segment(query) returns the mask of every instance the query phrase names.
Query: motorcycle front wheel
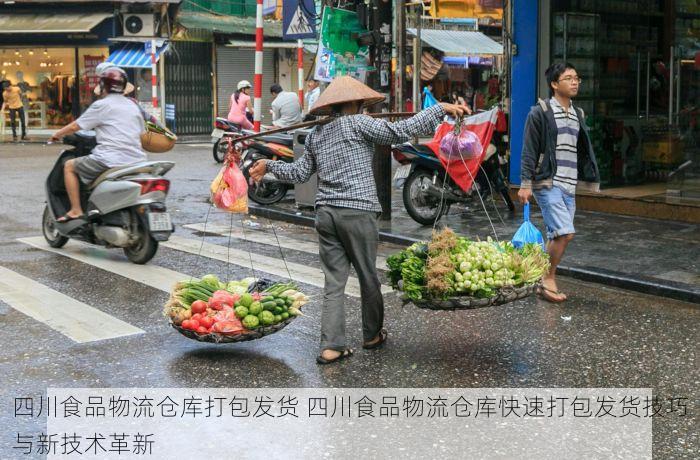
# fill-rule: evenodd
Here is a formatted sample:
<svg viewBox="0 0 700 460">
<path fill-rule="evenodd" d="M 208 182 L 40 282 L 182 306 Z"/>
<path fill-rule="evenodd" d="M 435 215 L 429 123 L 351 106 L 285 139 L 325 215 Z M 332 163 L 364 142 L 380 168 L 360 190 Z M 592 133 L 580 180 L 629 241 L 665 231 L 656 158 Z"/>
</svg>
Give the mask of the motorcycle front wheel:
<svg viewBox="0 0 700 460">
<path fill-rule="evenodd" d="M 213 157 L 217 163 L 223 163 L 228 150 L 228 142 L 223 138 L 217 140 L 213 147 Z"/>
<path fill-rule="evenodd" d="M 415 169 L 405 181 L 403 189 L 403 200 L 405 208 L 412 219 L 423 225 L 434 225 L 443 215 L 447 213 L 449 206 L 448 202 L 429 195 L 423 189 L 432 183 L 433 173 L 422 169 Z"/>
</svg>

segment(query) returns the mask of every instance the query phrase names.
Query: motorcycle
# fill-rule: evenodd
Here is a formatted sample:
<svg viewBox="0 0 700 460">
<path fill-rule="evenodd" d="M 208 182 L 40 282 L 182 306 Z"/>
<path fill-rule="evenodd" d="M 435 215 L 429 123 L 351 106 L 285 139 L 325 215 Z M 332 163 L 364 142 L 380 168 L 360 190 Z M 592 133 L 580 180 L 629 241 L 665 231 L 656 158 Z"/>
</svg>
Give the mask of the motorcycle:
<svg viewBox="0 0 700 460">
<path fill-rule="evenodd" d="M 289 133 L 279 133 L 259 137 L 246 142 L 242 147 L 240 166 L 242 172 L 249 183 L 248 196 L 251 200 L 259 204 L 267 205 L 276 203 L 282 200 L 293 185 L 278 179 L 270 173 L 266 174 L 260 182 L 256 183 L 250 180 L 249 169 L 259 160 L 275 160 L 290 163 L 294 162 L 293 143 L 293 136 Z M 235 143 L 235 136 L 231 141 Z"/>
<path fill-rule="evenodd" d="M 515 206 L 509 194 L 508 184 L 501 168 L 507 161 L 493 143 L 489 144 L 485 157 L 480 167 L 470 190 L 466 193 L 453 181 L 432 149 L 425 145 L 416 145 L 405 143 L 393 147 L 392 152 L 393 157 L 400 165 L 395 172 L 394 181 L 397 186 L 403 185 L 403 203 L 410 217 L 422 225 L 432 225 L 448 212 L 453 203 L 470 203 L 475 200 L 485 199 L 493 193 L 500 193 L 510 212 L 515 212 Z"/>
<path fill-rule="evenodd" d="M 213 157 L 217 163 L 223 163 L 228 150 L 228 143 L 224 135 L 226 133 L 241 133 L 241 125 L 232 122 L 223 117 L 217 117 L 215 121 L 214 130 L 212 131 L 211 136 L 215 141 L 213 145 Z"/>
<path fill-rule="evenodd" d="M 80 197 L 86 217 L 58 223 L 56 218 L 65 214 L 71 207 L 65 188 L 63 170 L 65 161 L 90 154 L 96 143 L 94 133 L 79 132 L 65 137 L 63 143 L 74 147 L 63 151 L 57 160 L 45 183 L 46 203 L 42 220 L 42 232 L 48 244 L 55 248 L 63 247 L 71 238 L 102 246 L 122 248 L 127 258 L 133 263 L 144 264 L 153 258 L 157 251 L 159 241 L 167 241 L 174 228 L 165 203 L 171 182 L 163 177 L 174 165 L 172 161 L 147 161 L 108 169 L 89 185 L 80 183 Z"/>
</svg>

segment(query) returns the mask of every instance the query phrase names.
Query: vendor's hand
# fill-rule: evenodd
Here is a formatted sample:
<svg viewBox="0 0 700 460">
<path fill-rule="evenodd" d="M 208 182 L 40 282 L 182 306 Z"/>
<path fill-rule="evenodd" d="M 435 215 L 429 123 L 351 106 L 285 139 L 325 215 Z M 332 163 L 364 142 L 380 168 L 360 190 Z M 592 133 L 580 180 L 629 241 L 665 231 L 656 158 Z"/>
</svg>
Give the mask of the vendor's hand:
<svg viewBox="0 0 700 460">
<path fill-rule="evenodd" d="M 532 195 L 532 190 L 529 188 L 520 188 L 518 192 L 518 196 L 520 203 L 524 205 L 524 204 L 528 203 Z"/>
<path fill-rule="evenodd" d="M 249 175 L 255 182 L 259 182 L 267 172 L 267 162 L 270 160 L 258 160 L 249 170 Z"/>
<path fill-rule="evenodd" d="M 466 109 L 464 106 L 446 103 L 440 103 L 440 104 L 447 114 L 455 118 L 459 118 L 463 117 L 465 113 L 467 113 Z"/>
<path fill-rule="evenodd" d="M 60 141 L 61 137 L 60 138 L 57 134 L 59 133 L 54 133 L 49 140 L 49 143 L 55 143 Z"/>
</svg>

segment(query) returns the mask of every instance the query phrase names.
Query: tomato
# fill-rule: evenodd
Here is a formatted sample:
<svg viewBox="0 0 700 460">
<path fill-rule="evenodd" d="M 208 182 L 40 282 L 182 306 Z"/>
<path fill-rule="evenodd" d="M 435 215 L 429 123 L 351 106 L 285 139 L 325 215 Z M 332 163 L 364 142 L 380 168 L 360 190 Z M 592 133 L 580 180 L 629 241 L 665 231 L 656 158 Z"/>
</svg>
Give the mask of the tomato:
<svg viewBox="0 0 700 460">
<path fill-rule="evenodd" d="M 195 300 L 191 305 L 191 309 L 193 314 L 206 312 L 207 308 L 207 303 L 201 300 Z"/>
<path fill-rule="evenodd" d="M 200 327 L 200 323 L 198 320 L 192 319 L 190 321 L 190 329 L 195 331 Z"/>
<path fill-rule="evenodd" d="M 193 320 L 197 320 L 199 321 L 202 317 L 201 313 L 196 313 L 192 315 L 190 319 Z"/>
<path fill-rule="evenodd" d="M 207 334 L 209 333 L 206 327 L 201 326 L 197 328 L 196 332 L 200 334 Z"/>
<path fill-rule="evenodd" d="M 201 326 L 202 326 L 208 329 L 212 327 L 214 323 L 215 322 L 213 318 L 207 316 L 207 317 L 202 318 L 200 321 Z"/>
<path fill-rule="evenodd" d="M 190 329 L 191 327 L 191 320 L 187 319 L 189 320 L 185 320 L 181 323 L 181 327 L 184 329 Z"/>
</svg>

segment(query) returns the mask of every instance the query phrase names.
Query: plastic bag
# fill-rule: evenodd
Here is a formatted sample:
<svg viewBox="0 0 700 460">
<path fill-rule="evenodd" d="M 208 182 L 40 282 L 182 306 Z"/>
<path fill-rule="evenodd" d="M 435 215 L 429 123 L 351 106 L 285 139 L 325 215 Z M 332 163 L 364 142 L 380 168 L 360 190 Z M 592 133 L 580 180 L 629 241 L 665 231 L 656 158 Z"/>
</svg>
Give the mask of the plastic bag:
<svg viewBox="0 0 700 460">
<path fill-rule="evenodd" d="M 516 248 L 520 248 L 526 244 L 532 243 L 539 244 L 544 248 L 544 243 L 542 234 L 530 221 L 530 204 L 526 203 L 524 206 L 524 221 L 515 234 L 511 242 Z"/>
<path fill-rule="evenodd" d="M 428 88 L 429 87 L 425 87 L 423 93 L 423 110 L 438 104 L 438 102 L 431 92 Z"/>
<path fill-rule="evenodd" d="M 462 160 L 472 159 L 481 155 L 483 148 L 478 136 L 473 132 L 469 130 L 466 126 L 462 126 L 458 134 L 453 130 L 447 133 L 440 141 L 440 152 L 446 157 L 447 161 Z"/>
<path fill-rule="evenodd" d="M 211 199 L 216 207 L 222 209 L 235 213 L 248 213 L 248 203 L 247 199 L 248 185 L 244 177 L 237 164 L 230 163 L 223 166 L 210 186 L 211 194 Z"/>
</svg>

